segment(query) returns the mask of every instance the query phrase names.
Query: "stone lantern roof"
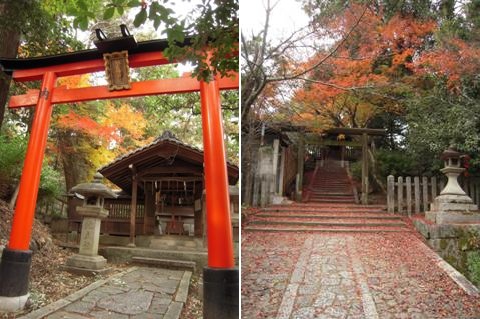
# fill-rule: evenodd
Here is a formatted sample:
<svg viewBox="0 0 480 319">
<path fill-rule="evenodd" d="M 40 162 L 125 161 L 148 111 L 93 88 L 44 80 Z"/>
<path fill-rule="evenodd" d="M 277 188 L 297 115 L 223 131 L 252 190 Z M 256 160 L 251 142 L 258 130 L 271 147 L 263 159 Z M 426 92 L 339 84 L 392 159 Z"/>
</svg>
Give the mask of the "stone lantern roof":
<svg viewBox="0 0 480 319">
<path fill-rule="evenodd" d="M 442 160 L 446 160 L 452 158 L 460 158 L 462 154 L 461 153 L 457 151 L 456 147 L 454 145 L 450 145 L 447 150 L 446 150 L 441 154 L 441 158 Z"/>
<path fill-rule="evenodd" d="M 115 198 L 118 196 L 114 192 L 102 183 L 103 175 L 97 172 L 94 176 L 94 180 L 89 183 L 82 183 L 75 186 L 70 191 L 80 194 L 84 196 L 88 196 L 93 195 L 100 196 L 106 198 Z"/>
</svg>

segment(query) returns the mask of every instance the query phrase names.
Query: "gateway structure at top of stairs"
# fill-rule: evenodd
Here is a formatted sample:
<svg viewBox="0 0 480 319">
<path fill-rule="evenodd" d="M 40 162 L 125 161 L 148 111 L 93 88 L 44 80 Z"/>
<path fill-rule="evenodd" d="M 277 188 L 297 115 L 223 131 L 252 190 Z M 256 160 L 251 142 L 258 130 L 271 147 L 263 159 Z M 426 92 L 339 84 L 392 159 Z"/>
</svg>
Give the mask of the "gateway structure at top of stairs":
<svg viewBox="0 0 480 319">
<path fill-rule="evenodd" d="M 251 127 L 258 128 L 258 132 L 249 132 L 250 128 L 244 128 L 242 142 L 246 145 L 242 162 L 242 200 L 245 205 L 265 207 L 270 204 L 279 204 L 286 198 L 297 201 L 310 200 L 333 200 L 335 196 L 337 200 L 347 199 L 343 195 L 352 195 L 353 189 L 349 190 L 343 173 L 339 171 L 331 173 L 331 179 L 326 178 L 319 184 L 327 183 L 334 194 L 330 197 L 308 188 L 310 184 L 303 178 L 308 175 L 308 165 L 320 162 L 323 169 L 339 170 L 351 161 L 358 161 L 362 163 L 362 176 L 359 191 L 359 201 L 363 204 L 368 204 L 369 174 L 368 160 L 372 151 L 374 137 L 385 135 L 385 130 L 381 129 L 353 128 L 336 128 L 327 130 L 322 133 L 303 127 L 293 126 L 288 123 L 267 124 L 260 122 Z M 339 161 L 333 165 L 332 160 Z M 335 187 L 339 188 L 337 193 Z"/>
</svg>

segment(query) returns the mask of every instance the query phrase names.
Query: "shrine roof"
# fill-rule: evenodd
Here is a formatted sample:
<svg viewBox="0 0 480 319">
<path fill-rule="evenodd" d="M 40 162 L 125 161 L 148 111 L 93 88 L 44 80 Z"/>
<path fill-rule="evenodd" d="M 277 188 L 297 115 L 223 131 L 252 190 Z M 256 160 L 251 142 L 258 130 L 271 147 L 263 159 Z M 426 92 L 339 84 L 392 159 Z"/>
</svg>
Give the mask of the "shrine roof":
<svg viewBox="0 0 480 319">
<path fill-rule="evenodd" d="M 153 142 L 143 147 L 141 147 L 119 157 L 110 163 L 102 167 L 98 170 L 102 175 L 118 186 L 123 190 L 130 193 L 132 185 L 132 171 L 131 166 L 135 167 L 136 171 L 140 174 L 156 167 L 163 167 L 168 169 L 161 172 L 156 172 L 152 178 L 159 178 L 170 176 L 191 176 L 195 175 L 203 176 L 203 165 L 204 157 L 201 149 L 185 143 L 176 138 L 173 134 L 167 132 Z M 239 171 L 238 167 L 230 162 L 227 162 L 227 169 L 229 184 L 233 185 L 237 182 L 239 175 Z M 176 166 L 183 168 L 190 167 L 184 171 L 174 170 Z"/>
</svg>

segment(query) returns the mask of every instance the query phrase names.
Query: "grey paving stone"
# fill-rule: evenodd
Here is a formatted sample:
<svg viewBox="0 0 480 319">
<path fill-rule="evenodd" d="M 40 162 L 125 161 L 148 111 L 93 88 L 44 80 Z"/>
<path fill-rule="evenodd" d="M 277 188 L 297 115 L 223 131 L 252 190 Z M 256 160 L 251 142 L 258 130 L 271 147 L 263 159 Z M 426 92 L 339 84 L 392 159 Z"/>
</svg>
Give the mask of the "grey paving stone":
<svg viewBox="0 0 480 319">
<path fill-rule="evenodd" d="M 314 303 L 314 306 L 320 308 L 324 308 L 332 305 L 334 301 L 336 296 L 334 292 L 328 291 L 323 291 L 322 293 L 318 295 Z"/>
<path fill-rule="evenodd" d="M 153 293 L 144 291 L 133 291 L 125 293 L 117 294 L 112 296 L 108 296 L 101 299 L 97 302 L 97 306 L 105 309 L 110 311 L 114 311 L 123 314 L 130 315 L 134 315 L 142 313 L 147 311 L 150 306 L 151 302 L 153 298 Z"/>
<path fill-rule="evenodd" d="M 110 295 L 109 294 L 105 292 L 102 292 L 95 290 L 82 297 L 84 298 L 80 299 L 85 302 L 96 302 L 102 298 L 103 298 Z"/>
<path fill-rule="evenodd" d="M 129 319 L 162 319 L 164 316 L 160 314 L 146 313 L 142 313 L 144 314 L 134 315 L 129 317 Z"/>
<path fill-rule="evenodd" d="M 90 313 L 90 317 L 88 318 L 105 319 L 128 319 L 129 317 L 128 315 L 117 313 L 112 311 L 102 310 L 97 310 L 99 311 L 94 311 Z"/>
<path fill-rule="evenodd" d="M 153 305 L 157 304 L 160 305 L 169 305 L 172 301 L 172 300 L 169 295 L 167 298 L 166 296 L 162 295 L 161 296 L 155 295 L 151 303 Z"/>
<path fill-rule="evenodd" d="M 58 311 L 47 316 L 46 318 L 51 319 L 87 319 L 92 317 L 88 316 L 81 315 L 77 313 L 71 313 L 63 311 Z"/>
<path fill-rule="evenodd" d="M 177 292 L 175 296 L 175 301 L 180 302 L 186 303 L 188 295 L 188 291 L 192 274 L 190 271 L 185 271 L 179 284 Z"/>
<path fill-rule="evenodd" d="M 181 312 L 183 307 L 183 303 L 177 302 L 172 302 L 169 306 L 164 316 L 164 319 L 176 319 L 180 318 Z"/>
<path fill-rule="evenodd" d="M 153 301 L 152 303 L 147 312 L 147 313 L 152 314 L 162 315 L 166 313 L 169 305 L 171 304 L 170 300 L 168 304 L 155 304 Z"/>
<path fill-rule="evenodd" d="M 64 309 L 69 312 L 73 312 L 77 313 L 86 314 L 92 310 L 95 306 L 95 302 L 77 301 L 73 303 L 72 303 L 66 307 Z"/>
<path fill-rule="evenodd" d="M 310 319 L 317 318 L 316 312 L 314 307 L 304 307 L 294 310 L 292 313 L 292 317 L 295 318 L 299 318 Z"/>
<path fill-rule="evenodd" d="M 324 312 L 324 314 L 326 314 L 330 316 L 332 318 L 346 318 L 348 314 L 348 310 L 341 306 L 335 306 L 333 307 L 328 307 Z"/>
<path fill-rule="evenodd" d="M 107 284 L 95 290 L 96 292 L 103 293 L 110 295 L 123 293 L 131 289 L 126 288 L 128 289 L 112 286 Z"/>
</svg>

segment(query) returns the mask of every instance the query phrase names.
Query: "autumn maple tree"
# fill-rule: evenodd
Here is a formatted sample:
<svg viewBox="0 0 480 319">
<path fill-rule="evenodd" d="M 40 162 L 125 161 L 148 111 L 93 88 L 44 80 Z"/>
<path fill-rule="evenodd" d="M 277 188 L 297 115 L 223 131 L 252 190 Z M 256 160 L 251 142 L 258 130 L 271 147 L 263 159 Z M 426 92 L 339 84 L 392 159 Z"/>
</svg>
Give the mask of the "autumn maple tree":
<svg viewBox="0 0 480 319">
<path fill-rule="evenodd" d="M 293 121 L 308 122 L 315 127 L 315 122 L 320 122 L 325 129 L 332 126 L 341 127 L 368 127 L 371 119 L 376 115 L 383 112 L 403 112 L 401 97 L 414 71 L 414 57 L 422 53 L 428 45 L 436 26 L 436 22 L 429 18 L 417 19 L 412 16 L 402 16 L 399 12 L 386 21 L 381 9 L 377 10 L 360 4 L 354 4 L 338 15 L 322 21 L 328 25 L 328 32 L 333 37 L 339 37 L 357 21 L 359 12 L 365 12 L 361 20 L 351 34 L 337 49 L 334 53 L 320 51 L 306 62 L 307 66 L 314 64 L 328 56 L 328 62 L 321 65 L 301 78 L 305 82 L 295 93 L 292 103 L 298 112 Z"/>
</svg>

